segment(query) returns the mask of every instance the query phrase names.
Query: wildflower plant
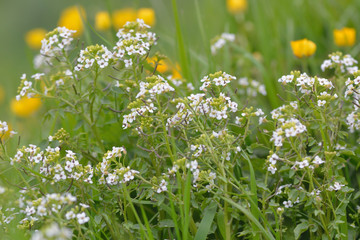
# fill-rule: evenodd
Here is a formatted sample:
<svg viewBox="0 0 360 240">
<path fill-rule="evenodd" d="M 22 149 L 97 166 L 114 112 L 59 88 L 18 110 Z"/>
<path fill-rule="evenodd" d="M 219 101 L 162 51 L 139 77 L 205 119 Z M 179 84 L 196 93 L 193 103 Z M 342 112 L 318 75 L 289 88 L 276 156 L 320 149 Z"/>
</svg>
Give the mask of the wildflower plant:
<svg viewBox="0 0 360 240">
<path fill-rule="evenodd" d="M 44 103 L 44 120 L 52 122 L 53 128 L 41 143 L 33 143 L 13 151 L 7 145 L 2 136 L 9 131 L 8 123 L 0 121 L 1 158 L 19 177 L 12 187 L 17 200 L 12 208 L 0 212 L 0 226 L 7 232 L 15 231 L 7 227 L 13 222 L 28 238 L 87 239 L 228 239 L 249 238 L 262 239 L 305 238 L 340 239 L 358 235 L 359 214 L 356 188 L 351 184 L 356 172 L 358 150 L 356 136 L 360 126 L 358 94 L 360 81 L 355 58 L 335 52 L 321 66 L 324 76 L 313 76 L 309 73 L 293 71 L 277 80 L 287 97 L 282 106 L 269 111 L 256 105 L 250 106 L 247 98 L 266 95 L 265 86 L 259 81 L 237 77 L 222 71 L 207 74 L 196 82 L 197 89 L 181 80 L 166 76 L 166 71 L 157 71 L 158 63 L 164 58 L 158 53 L 154 64 L 149 64 L 149 58 L 157 42 L 157 37 L 141 19 L 126 23 L 116 34 L 117 40 L 114 45 L 101 45 L 79 46 L 73 35 L 74 31 L 60 27 L 47 34 L 40 51 L 44 60 L 40 72 L 22 76 L 17 98 L 41 98 Z M 234 35 L 224 34 L 214 42 L 215 53 L 227 41 L 234 41 Z"/>
</svg>

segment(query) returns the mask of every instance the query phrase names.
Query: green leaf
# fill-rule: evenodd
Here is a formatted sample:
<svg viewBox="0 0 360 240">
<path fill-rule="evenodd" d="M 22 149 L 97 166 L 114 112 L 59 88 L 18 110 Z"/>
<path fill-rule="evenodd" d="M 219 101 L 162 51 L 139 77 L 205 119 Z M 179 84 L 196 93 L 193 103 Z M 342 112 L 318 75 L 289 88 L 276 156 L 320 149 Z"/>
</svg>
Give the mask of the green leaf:
<svg viewBox="0 0 360 240">
<path fill-rule="evenodd" d="M 223 220 L 224 218 L 224 213 L 222 210 L 218 212 L 217 215 L 217 225 L 222 237 L 225 238 L 225 224 Z"/>
<path fill-rule="evenodd" d="M 160 220 L 158 224 L 159 227 L 162 228 L 167 228 L 171 227 L 171 228 L 175 226 L 175 225 L 172 219 L 163 219 L 165 220 Z"/>
<path fill-rule="evenodd" d="M 309 227 L 309 222 L 305 220 L 306 221 L 304 221 L 296 226 L 295 230 L 294 228 L 295 239 L 299 239 L 299 238 L 303 232 L 305 232 Z"/>
<path fill-rule="evenodd" d="M 209 232 L 211 226 L 217 209 L 217 205 L 216 202 L 211 202 L 209 206 L 204 210 L 204 214 L 203 218 L 200 223 L 199 227 L 196 233 L 194 240 L 205 240 Z"/>
</svg>

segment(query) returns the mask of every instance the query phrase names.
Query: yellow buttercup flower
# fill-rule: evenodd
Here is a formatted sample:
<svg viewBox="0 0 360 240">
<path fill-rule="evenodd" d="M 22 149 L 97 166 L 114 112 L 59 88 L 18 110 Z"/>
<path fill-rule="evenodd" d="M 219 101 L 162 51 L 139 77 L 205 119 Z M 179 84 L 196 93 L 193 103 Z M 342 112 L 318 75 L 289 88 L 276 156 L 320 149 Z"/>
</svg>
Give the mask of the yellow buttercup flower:
<svg viewBox="0 0 360 240">
<path fill-rule="evenodd" d="M 116 28 L 114 29 L 119 29 L 123 27 L 128 21 L 135 21 L 137 17 L 137 14 L 135 10 L 131 8 L 124 8 L 126 9 L 122 9 L 114 11 L 112 16 L 113 26 Z"/>
<path fill-rule="evenodd" d="M 333 31 L 334 41 L 337 46 L 352 46 L 355 44 L 356 36 L 356 30 L 353 28 L 348 28 L 347 27 L 340 29 L 336 29 Z"/>
<path fill-rule="evenodd" d="M 176 63 L 176 67 L 172 69 L 172 78 L 175 79 L 182 79 L 182 76 L 179 71 L 180 69 L 180 67 L 178 63 Z"/>
<path fill-rule="evenodd" d="M 158 61 L 158 64 L 156 70 L 161 73 L 165 73 L 165 72 L 169 71 L 169 67 L 167 63 L 166 64 L 165 60 L 161 59 L 159 62 L 158 59 L 155 55 L 154 57 L 148 58 L 147 60 L 149 64 L 153 67 L 155 67 L 155 62 Z"/>
<path fill-rule="evenodd" d="M 242 12 L 246 10 L 247 8 L 247 0 L 227 0 L 227 8 L 229 12 L 234 14 Z"/>
<path fill-rule="evenodd" d="M 308 57 L 314 54 L 316 50 L 316 44 L 313 42 L 305 38 L 305 39 L 295 41 L 291 41 L 291 45 L 292 49 L 294 55 L 299 58 Z"/>
<path fill-rule="evenodd" d="M 18 101 L 15 99 L 12 100 L 11 103 L 10 107 L 12 112 L 16 115 L 20 117 L 28 117 L 34 113 L 40 108 L 42 104 L 40 98 L 36 97 L 32 98 L 24 97 Z"/>
<path fill-rule="evenodd" d="M 102 12 L 98 12 L 95 17 L 95 29 L 102 31 L 107 30 L 110 28 L 111 24 L 111 20 L 108 12 L 104 11 L 100 11 Z"/>
<path fill-rule="evenodd" d="M 28 46 L 34 49 L 40 49 L 42 45 L 41 40 L 44 39 L 47 32 L 45 29 L 39 28 L 35 28 L 37 29 L 33 29 L 27 32 L 25 36 L 25 40 Z"/>
<path fill-rule="evenodd" d="M 72 6 L 70 7 L 65 9 L 61 14 L 58 24 L 58 26 L 63 27 L 65 27 L 71 30 L 76 30 L 76 32 L 73 36 L 79 36 L 82 34 L 84 27 L 83 23 L 83 19 L 86 19 L 86 14 L 84 9 L 80 6 L 81 7 L 76 6 Z"/>
<path fill-rule="evenodd" d="M 154 26 L 156 20 L 155 17 L 155 13 L 153 9 L 149 8 L 142 8 L 138 10 L 137 14 L 137 18 L 142 19 L 144 20 L 145 24 L 152 26 Z"/>
</svg>

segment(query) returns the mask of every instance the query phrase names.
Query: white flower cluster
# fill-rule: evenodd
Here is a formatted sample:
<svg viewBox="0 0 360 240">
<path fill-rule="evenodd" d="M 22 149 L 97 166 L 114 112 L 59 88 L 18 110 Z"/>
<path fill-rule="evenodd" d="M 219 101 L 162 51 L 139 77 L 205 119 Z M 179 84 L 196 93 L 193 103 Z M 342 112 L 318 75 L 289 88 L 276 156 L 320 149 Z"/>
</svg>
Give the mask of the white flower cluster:
<svg viewBox="0 0 360 240">
<path fill-rule="evenodd" d="M 331 191 L 337 191 L 343 189 L 341 188 L 345 186 L 345 185 L 338 182 L 333 183 L 335 184 L 329 186 L 328 190 Z"/>
<path fill-rule="evenodd" d="M 297 136 L 302 133 L 306 131 L 306 128 L 298 119 L 292 118 L 291 119 L 284 121 L 280 127 L 274 131 L 271 139 L 269 140 L 274 142 L 275 146 L 280 147 L 283 145 L 284 137 L 288 138 Z"/>
<path fill-rule="evenodd" d="M 113 147 L 112 150 L 104 154 L 102 162 L 98 164 L 97 169 L 101 174 L 101 176 L 98 183 L 102 184 L 115 185 L 127 182 L 134 179 L 135 175 L 139 173 L 138 171 L 130 169 L 130 167 L 122 167 L 114 169 L 111 169 L 110 166 L 112 161 L 115 161 L 116 158 L 121 158 L 125 153 L 126 155 L 126 150 L 122 147 Z"/>
<path fill-rule="evenodd" d="M 231 75 L 224 72 L 216 72 L 218 73 L 208 75 L 203 77 L 200 81 L 203 83 L 201 87 L 200 86 L 200 90 L 206 92 L 208 87 L 212 86 L 212 85 L 225 87 L 228 84 L 233 80 L 236 80 L 236 77 L 232 76 Z"/>
<path fill-rule="evenodd" d="M 18 100 L 18 101 L 27 94 L 27 97 L 30 98 L 33 96 L 33 93 L 30 91 L 32 86 L 32 82 L 27 80 L 26 74 L 22 74 L 21 78 L 21 83 L 19 88 L 18 91 L 19 94 L 16 96 L 16 100 Z"/>
<path fill-rule="evenodd" d="M 38 230 L 34 232 L 31 238 L 31 240 L 46 240 L 50 239 L 63 240 L 67 240 L 72 238 L 72 230 L 68 228 L 64 227 L 59 227 L 59 226 L 56 222 L 50 223 L 52 224 L 41 228 L 41 230 Z"/>
<path fill-rule="evenodd" d="M 306 94 L 310 94 L 313 89 L 314 85 L 318 85 L 323 87 L 327 89 L 331 89 L 335 87 L 334 86 L 332 82 L 325 78 L 313 77 L 308 76 L 305 72 L 299 75 L 301 76 L 296 77 L 292 74 L 283 76 L 277 81 L 285 85 L 290 83 L 294 83 L 295 85 L 299 87 L 300 92 Z"/>
<path fill-rule="evenodd" d="M 66 150 L 66 155 L 64 158 L 60 158 L 60 147 L 52 148 L 49 145 L 44 151 L 40 151 L 40 148 L 35 145 L 30 144 L 28 147 L 24 147 L 17 151 L 16 155 L 11 160 L 12 165 L 16 162 L 21 162 L 21 160 L 25 160 L 30 166 L 39 166 L 39 173 L 44 175 L 43 182 L 50 178 L 55 182 L 57 182 L 68 179 L 72 179 L 85 182 L 92 184 L 93 173 L 93 169 L 91 165 L 84 166 L 78 161 L 75 153 L 70 150 Z"/>
<path fill-rule="evenodd" d="M 299 169 L 303 169 L 307 167 L 308 167 L 311 169 L 313 169 L 326 162 L 319 157 L 320 156 L 315 156 L 312 161 L 310 157 L 306 157 L 301 160 L 303 161 L 296 161 L 294 165 L 293 164 L 292 169 L 296 169 L 297 166 Z M 268 171 L 272 173 L 273 174 L 275 174 L 277 170 L 277 165 L 276 167 L 277 160 L 281 160 L 278 155 L 274 153 L 268 157 L 268 163 L 269 163 L 268 167 Z M 312 163 L 312 165 L 309 164 Z"/>
<path fill-rule="evenodd" d="M 41 41 L 42 45 L 40 52 L 43 55 L 51 57 L 55 56 L 55 55 L 63 50 L 64 50 L 70 45 L 73 40 L 73 33 L 77 32 L 74 30 L 70 30 L 65 27 L 57 27 L 57 28 L 47 34 L 45 38 Z"/>
<path fill-rule="evenodd" d="M 114 48 L 113 56 L 117 59 L 121 60 L 125 63 L 125 67 L 130 67 L 133 63 L 132 57 L 137 55 L 142 56 L 146 55 L 149 50 L 151 46 L 156 44 L 156 33 L 148 32 L 146 29 L 151 27 L 147 26 L 142 19 L 137 19 L 137 22 L 129 22 L 123 26 L 125 27 L 119 30 L 116 35 L 119 39 Z"/>
<path fill-rule="evenodd" d="M 188 103 L 189 108 L 182 102 L 178 103 L 176 107 L 178 110 L 174 116 L 167 119 L 167 126 L 175 126 L 181 123 L 188 124 L 193 118 L 194 114 L 201 114 L 219 120 L 228 119 L 228 114 L 231 112 L 238 112 L 238 103 L 231 101 L 230 97 L 226 97 L 222 92 L 218 98 L 209 97 L 211 98 L 205 98 L 205 94 L 197 94 L 190 94 L 184 102 Z"/>
<path fill-rule="evenodd" d="M 0 137 L 6 133 L 7 131 L 8 133 L 9 128 L 7 122 L 3 121 L 0 121 Z"/>
<path fill-rule="evenodd" d="M 193 155 L 195 158 L 199 157 L 202 153 L 206 151 L 206 146 L 201 144 L 199 145 L 191 145 L 190 149 L 191 149 L 192 152 L 193 150 Z"/>
<path fill-rule="evenodd" d="M 76 204 L 77 198 L 69 193 L 62 194 L 57 193 L 47 194 L 38 198 L 34 200 L 26 200 L 24 196 L 20 196 L 19 202 L 20 212 L 27 216 L 21 220 L 19 224 L 25 225 L 34 224 L 34 222 L 41 221 L 44 217 L 53 215 L 57 215 L 62 214 L 63 210 L 71 205 Z M 89 217 L 86 216 L 85 212 L 80 212 L 80 207 L 76 206 L 69 211 L 74 213 L 74 218 L 76 218 L 79 224 L 83 224 L 89 221 Z M 68 211 L 65 215 L 66 219 L 72 219 L 68 217 Z M 28 191 L 24 190 L 26 191 L 22 191 L 22 194 L 24 194 Z M 81 210 L 83 210 L 82 206 Z"/>
<path fill-rule="evenodd" d="M 199 166 L 197 160 L 195 160 L 191 161 L 192 162 L 186 164 L 186 167 L 192 172 L 193 176 L 193 186 L 195 187 L 197 186 L 196 183 L 199 178 L 200 170 L 199 171 Z"/>
<path fill-rule="evenodd" d="M 90 68 L 94 66 L 101 68 L 105 68 L 109 65 L 109 61 L 113 58 L 113 54 L 103 45 L 92 45 L 94 46 L 89 46 L 85 49 L 80 51 L 80 55 L 78 59 L 77 60 L 78 64 L 75 66 L 74 70 L 77 71 L 82 71 L 82 70 Z"/>
<path fill-rule="evenodd" d="M 213 40 L 211 41 L 213 42 L 211 46 L 211 52 L 214 56 L 216 54 L 218 50 L 222 48 L 226 43 L 227 42 L 234 42 L 235 38 L 235 34 L 227 33 L 223 33 L 219 36 L 218 36 Z"/>
<path fill-rule="evenodd" d="M 6 228 L 6 225 L 10 224 L 15 218 L 19 213 L 15 211 L 15 208 L 9 208 L 3 209 L 3 206 L 0 206 L 0 226 Z"/>
<path fill-rule="evenodd" d="M 169 92 L 175 91 L 175 89 L 169 85 L 169 83 L 161 76 L 157 75 L 157 76 L 148 77 L 146 82 L 140 82 L 140 90 L 136 97 L 138 99 L 144 99 L 147 94 L 149 98 L 145 100 L 136 106 L 130 109 L 131 113 L 123 116 L 123 128 L 125 129 L 131 126 L 131 123 L 136 120 L 137 116 L 143 116 L 147 113 L 154 113 L 157 109 L 152 101 L 155 96 L 163 94 Z"/>
<path fill-rule="evenodd" d="M 354 132 L 354 130 L 359 130 L 360 128 L 360 115 L 359 110 L 360 100 L 360 76 L 358 76 L 353 80 L 349 78 L 348 79 L 345 83 L 346 85 L 345 97 L 353 96 L 352 97 L 353 104 L 354 108 L 354 111 L 349 114 L 346 119 L 346 122 L 350 131 L 350 132 Z"/>
<path fill-rule="evenodd" d="M 240 90 L 239 88 L 239 93 L 242 93 L 240 94 L 246 93 L 248 97 L 249 96 L 256 97 L 258 93 L 259 93 L 264 96 L 268 95 L 267 94 L 265 87 L 266 86 L 255 80 L 250 80 L 246 77 L 242 77 L 244 78 L 240 78 L 238 82 L 241 88 Z"/>
<path fill-rule="evenodd" d="M 295 115 L 292 113 L 298 109 L 298 104 L 296 101 L 292 101 L 294 102 L 291 102 L 287 105 L 283 105 L 271 111 L 271 113 L 272 119 L 277 120 L 281 122 L 282 122 L 286 121 L 283 119 L 286 117 L 291 117 Z"/>
<path fill-rule="evenodd" d="M 321 94 L 317 96 L 318 102 L 317 100 L 317 105 L 320 107 L 326 106 L 325 105 L 329 100 L 333 100 L 338 98 L 338 95 L 335 93 L 333 96 L 325 91 L 324 91 L 320 93 Z"/>
<path fill-rule="evenodd" d="M 293 203 L 291 200 L 283 201 L 284 207 L 286 208 L 290 208 L 294 206 L 294 204 L 300 203 L 299 202 L 299 198 L 297 198 Z"/>
<path fill-rule="evenodd" d="M 348 79 L 345 83 L 347 87 L 345 93 L 345 97 L 347 97 L 353 94 L 355 99 L 359 99 L 360 93 L 359 95 L 360 83 L 360 76 L 359 76 L 352 80 L 349 77 Z"/>
<path fill-rule="evenodd" d="M 269 165 L 267 170 L 273 174 L 275 174 L 277 170 L 276 164 L 278 159 L 279 160 L 280 159 L 278 155 L 274 153 L 275 154 L 273 154 L 269 157 L 268 158 Z"/>
<path fill-rule="evenodd" d="M 339 67 L 341 72 L 346 72 L 350 74 L 352 74 L 358 71 L 358 67 L 354 65 L 358 63 L 351 55 L 344 55 L 344 56 L 340 53 L 334 53 L 329 55 L 329 59 L 325 60 L 321 65 L 321 69 L 323 72 L 327 69 L 333 69 Z"/>
<path fill-rule="evenodd" d="M 352 111 L 346 118 L 346 122 L 348 126 L 349 131 L 352 133 L 355 131 L 353 130 L 359 130 L 360 128 L 360 115 L 358 111 Z"/>
<path fill-rule="evenodd" d="M 134 108 L 131 109 L 131 113 L 123 116 L 123 129 L 126 129 L 131 126 L 130 124 L 136 120 L 137 116 L 144 116 L 145 112 L 154 113 L 157 109 L 151 101 L 152 100 L 147 100 L 148 104 L 147 105 Z"/>
<path fill-rule="evenodd" d="M 164 78 L 159 75 L 155 76 L 155 82 L 140 82 L 140 90 L 136 97 L 136 98 L 145 97 L 146 93 L 150 94 L 150 98 L 153 98 L 157 95 L 163 94 L 163 93 L 175 91 L 175 89 L 169 85 L 169 84 Z"/>
<path fill-rule="evenodd" d="M 162 179 L 158 187 L 154 186 L 156 187 L 153 187 L 156 191 L 158 193 L 164 192 L 168 190 L 167 188 L 168 182 L 167 183 L 165 179 Z"/>
</svg>

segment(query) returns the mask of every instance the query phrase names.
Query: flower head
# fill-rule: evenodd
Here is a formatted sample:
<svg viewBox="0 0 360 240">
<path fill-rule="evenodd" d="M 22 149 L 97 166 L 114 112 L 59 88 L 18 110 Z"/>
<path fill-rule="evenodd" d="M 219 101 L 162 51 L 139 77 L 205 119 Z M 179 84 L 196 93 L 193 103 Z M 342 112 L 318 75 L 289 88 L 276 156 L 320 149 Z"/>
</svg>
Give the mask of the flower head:
<svg viewBox="0 0 360 240">
<path fill-rule="evenodd" d="M 247 0 L 227 0 L 227 8 L 230 13 L 234 14 L 242 12 L 247 9 Z"/>
<path fill-rule="evenodd" d="M 107 30 L 110 28 L 111 24 L 111 20 L 109 15 L 108 12 L 104 11 L 101 11 L 97 13 L 95 17 L 95 29 L 102 31 Z"/>
<path fill-rule="evenodd" d="M 142 8 L 138 10 L 137 14 L 137 18 L 142 19 L 144 20 L 145 24 L 152 26 L 154 26 L 156 21 L 155 14 L 154 10 L 150 8 Z"/>
<path fill-rule="evenodd" d="M 292 49 L 294 55 L 299 58 L 308 57 L 314 54 L 316 50 L 316 44 L 313 42 L 305 38 L 304 39 L 295 41 L 291 41 L 291 45 Z"/>
<path fill-rule="evenodd" d="M 16 115 L 22 117 L 28 117 L 34 113 L 40 108 L 42 104 L 40 98 L 33 98 L 23 97 L 18 101 L 15 99 L 12 100 L 11 105 L 11 111 Z"/>
<path fill-rule="evenodd" d="M 40 49 L 42 44 L 41 41 L 43 39 L 44 39 L 47 32 L 45 29 L 39 28 L 35 28 L 37 29 L 33 29 L 27 32 L 25 36 L 25 40 L 27 44 L 30 48 L 36 49 Z"/>
<path fill-rule="evenodd" d="M 81 20 L 86 18 L 86 14 L 84 9 L 80 6 L 72 6 L 70 7 L 65 9 L 61 14 L 60 18 L 58 22 L 58 26 L 62 27 L 66 27 L 68 29 L 72 30 L 76 30 L 75 36 L 79 36 L 82 34 L 83 30 L 83 20 Z"/>
<path fill-rule="evenodd" d="M 115 29 L 119 29 L 123 27 L 127 22 L 132 22 L 136 20 L 137 16 L 137 14 L 135 10 L 131 8 L 124 8 L 126 9 L 122 9 L 114 11 L 112 17 L 113 27 L 114 25 Z"/>
<path fill-rule="evenodd" d="M 333 32 L 334 41 L 337 46 L 353 46 L 355 43 L 356 36 L 356 32 L 354 28 L 350 28 L 344 27 L 346 28 L 339 29 L 335 29 Z"/>
</svg>

